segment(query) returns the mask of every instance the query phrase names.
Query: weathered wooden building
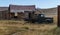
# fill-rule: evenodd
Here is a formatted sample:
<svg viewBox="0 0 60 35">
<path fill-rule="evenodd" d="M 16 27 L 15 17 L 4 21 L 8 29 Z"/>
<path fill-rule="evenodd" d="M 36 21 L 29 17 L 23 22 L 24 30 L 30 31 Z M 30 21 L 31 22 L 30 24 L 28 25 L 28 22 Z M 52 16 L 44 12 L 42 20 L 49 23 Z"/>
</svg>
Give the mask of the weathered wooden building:
<svg viewBox="0 0 60 35">
<path fill-rule="evenodd" d="M 5 19 L 9 19 L 9 14 L 8 7 L 0 7 L 0 20 Z"/>
<path fill-rule="evenodd" d="M 11 19 L 9 20 L 16 19 L 20 19 L 29 18 L 29 13 L 31 13 L 35 11 L 35 5 L 9 5 L 9 7 L 0 7 L 0 19 Z"/>
<path fill-rule="evenodd" d="M 35 11 L 35 5 L 10 5 L 9 8 L 10 15 L 10 19 L 21 19 L 28 18 L 29 11 L 31 14 L 31 12 Z"/>
</svg>

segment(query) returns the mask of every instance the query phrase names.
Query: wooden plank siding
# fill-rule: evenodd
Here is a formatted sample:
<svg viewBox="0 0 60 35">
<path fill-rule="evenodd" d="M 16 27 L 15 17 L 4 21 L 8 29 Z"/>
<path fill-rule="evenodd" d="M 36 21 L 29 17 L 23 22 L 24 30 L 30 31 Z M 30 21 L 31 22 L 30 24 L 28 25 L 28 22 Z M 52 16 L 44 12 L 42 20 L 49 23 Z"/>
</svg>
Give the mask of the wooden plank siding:
<svg viewBox="0 0 60 35">
<path fill-rule="evenodd" d="M 60 6 L 58 6 L 58 27 L 60 27 Z"/>
<path fill-rule="evenodd" d="M 7 19 L 5 20 L 9 19 L 9 15 L 8 10 L 4 11 L 0 11 L 0 20 L 4 20 Z"/>
<path fill-rule="evenodd" d="M 9 5 L 10 15 L 10 20 L 11 19 L 13 19 L 11 17 L 14 17 L 16 12 L 18 14 L 17 17 L 19 18 L 16 18 L 20 20 L 25 18 L 27 18 L 25 17 L 29 18 L 29 14 L 28 16 L 29 12 L 31 12 L 35 11 L 35 5 Z M 14 13 L 14 15 L 13 15 L 10 13 Z"/>
</svg>

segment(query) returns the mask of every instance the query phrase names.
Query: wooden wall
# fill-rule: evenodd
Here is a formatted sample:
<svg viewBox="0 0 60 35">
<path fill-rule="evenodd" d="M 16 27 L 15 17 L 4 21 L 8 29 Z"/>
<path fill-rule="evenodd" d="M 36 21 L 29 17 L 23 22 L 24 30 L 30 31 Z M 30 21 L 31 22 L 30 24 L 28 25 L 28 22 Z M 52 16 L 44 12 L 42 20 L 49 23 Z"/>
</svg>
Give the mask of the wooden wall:
<svg viewBox="0 0 60 35">
<path fill-rule="evenodd" d="M 8 10 L 4 11 L 0 11 L 0 20 L 4 20 L 7 19 L 5 20 L 9 19 L 9 15 Z"/>
<path fill-rule="evenodd" d="M 10 13 L 10 19 L 12 20 L 16 20 L 14 19 L 19 20 L 20 20 L 24 18 L 24 13 L 17 13 L 17 18 L 14 18 L 15 14 L 16 13 Z"/>
<path fill-rule="evenodd" d="M 58 27 L 60 27 L 60 6 L 58 6 Z"/>
</svg>

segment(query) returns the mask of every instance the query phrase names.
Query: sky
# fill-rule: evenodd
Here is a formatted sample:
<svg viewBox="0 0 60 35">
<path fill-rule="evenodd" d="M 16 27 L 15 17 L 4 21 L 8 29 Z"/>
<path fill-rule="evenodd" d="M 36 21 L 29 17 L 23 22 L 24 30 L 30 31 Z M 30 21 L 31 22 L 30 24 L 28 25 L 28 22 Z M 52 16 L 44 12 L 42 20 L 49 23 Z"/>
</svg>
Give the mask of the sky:
<svg viewBox="0 0 60 35">
<path fill-rule="evenodd" d="M 60 5 L 60 0 L 0 0 L 0 7 L 6 6 L 6 7 L 10 5 L 8 4 L 19 5 L 35 5 L 37 9 L 38 8 L 47 8 L 58 7 L 56 6 Z"/>
</svg>

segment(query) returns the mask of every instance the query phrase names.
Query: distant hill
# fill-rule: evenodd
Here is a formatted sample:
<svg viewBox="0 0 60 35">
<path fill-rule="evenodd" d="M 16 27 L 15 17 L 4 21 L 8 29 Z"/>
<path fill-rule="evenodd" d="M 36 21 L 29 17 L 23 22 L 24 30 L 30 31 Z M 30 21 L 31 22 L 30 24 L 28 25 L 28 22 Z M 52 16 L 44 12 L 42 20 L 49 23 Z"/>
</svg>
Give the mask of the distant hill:
<svg viewBox="0 0 60 35">
<path fill-rule="evenodd" d="M 45 16 L 49 16 L 52 15 L 50 16 L 57 15 L 57 7 L 54 8 L 42 9 L 37 8 L 36 10 L 41 13 L 47 15 Z"/>
</svg>

